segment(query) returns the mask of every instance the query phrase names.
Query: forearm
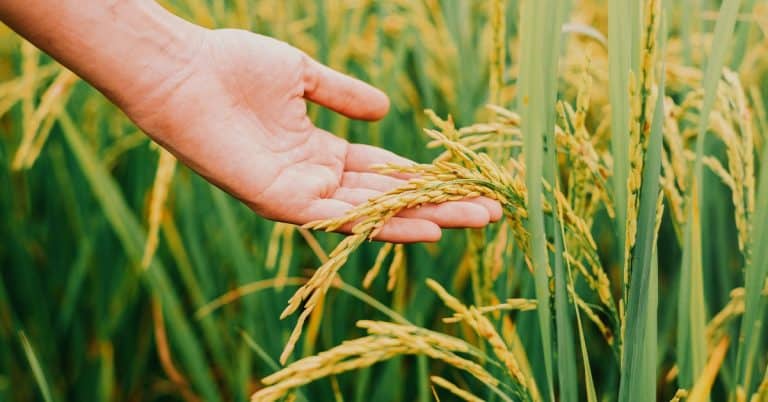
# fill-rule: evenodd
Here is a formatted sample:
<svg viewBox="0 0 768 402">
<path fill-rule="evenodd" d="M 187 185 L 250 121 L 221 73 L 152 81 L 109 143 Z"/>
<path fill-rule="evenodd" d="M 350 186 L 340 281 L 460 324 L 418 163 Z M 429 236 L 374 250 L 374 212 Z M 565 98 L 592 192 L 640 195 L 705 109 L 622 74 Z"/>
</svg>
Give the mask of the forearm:
<svg viewBox="0 0 768 402">
<path fill-rule="evenodd" d="M 150 97 L 165 86 L 167 81 L 194 58 L 200 44 L 201 29 L 173 15 L 152 0 L 0 0 L 0 19 L 12 29 L 93 85 L 119 106 L 131 106 L 145 96 Z"/>
</svg>

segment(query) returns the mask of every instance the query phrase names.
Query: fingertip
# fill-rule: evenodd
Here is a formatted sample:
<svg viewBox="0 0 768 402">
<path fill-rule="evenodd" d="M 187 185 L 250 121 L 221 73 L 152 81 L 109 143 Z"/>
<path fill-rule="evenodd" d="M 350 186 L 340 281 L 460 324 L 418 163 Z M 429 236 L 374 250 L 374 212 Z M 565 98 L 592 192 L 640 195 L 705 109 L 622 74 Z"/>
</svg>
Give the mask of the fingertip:
<svg viewBox="0 0 768 402">
<path fill-rule="evenodd" d="M 503 211 L 501 205 L 498 201 L 493 200 L 487 208 L 489 215 L 490 222 L 496 222 L 501 219 L 503 215 Z"/>
<path fill-rule="evenodd" d="M 489 215 L 489 222 L 497 222 L 502 218 L 503 214 L 503 210 L 500 203 L 498 201 L 485 197 L 480 197 L 470 200 L 480 205 L 486 209 Z"/>
<path fill-rule="evenodd" d="M 365 82 L 324 65 L 305 55 L 304 60 L 306 64 L 304 74 L 304 98 L 354 119 L 370 121 L 380 120 L 388 113 L 390 106 L 390 100 L 384 92 Z"/>
<path fill-rule="evenodd" d="M 430 229 L 426 236 L 424 241 L 427 242 L 438 242 L 442 237 L 442 229 L 437 225 L 433 223 L 434 224 L 430 225 Z"/>
<path fill-rule="evenodd" d="M 391 107 L 391 103 L 389 97 L 381 90 L 375 87 L 371 87 L 376 96 L 372 97 L 370 105 L 370 114 L 364 117 L 365 120 L 371 121 L 375 121 L 383 119 L 388 113 Z"/>
<path fill-rule="evenodd" d="M 465 203 L 472 207 L 470 211 L 467 212 L 468 218 L 467 216 L 468 221 L 466 226 L 472 228 L 481 228 L 489 224 L 491 220 L 490 217 L 490 213 L 487 209 L 482 206 L 475 205 L 470 203 Z"/>
<path fill-rule="evenodd" d="M 442 237 L 442 229 L 436 224 L 432 223 L 427 230 L 423 231 L 422 239 L 414 241 L 417 242 L 434 243 L 440 241 Z"/>
</svg>

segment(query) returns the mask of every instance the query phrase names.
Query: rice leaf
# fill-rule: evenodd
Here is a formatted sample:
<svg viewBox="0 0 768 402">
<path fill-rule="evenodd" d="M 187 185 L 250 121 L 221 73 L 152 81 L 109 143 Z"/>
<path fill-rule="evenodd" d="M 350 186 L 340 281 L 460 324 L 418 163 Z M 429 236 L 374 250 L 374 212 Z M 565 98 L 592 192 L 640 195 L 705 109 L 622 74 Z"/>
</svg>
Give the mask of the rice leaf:
<svg viewBox="0 0 768 402">
<path fill-rule="evenodd" d="M 43 370 L 33 348 L 24 331 L 19 331 L 18 333 L 22 346 L 23 350 L 32 370 L 33 375 L 45 402 L 53 402 L 54 400 L 52 396 L 50 387 Z"/>
<path fill-rule="evenodd" d="M 552 316 L 550 308 L 549 257 L 547 250 L 547 234 L 542 206 L 542 180 L 548 177 L 554 178 L 554 167 L 551 159 L 555 148 L 553 132 L 555 117 L 555 107 L 558 59 L 560 53 L 561 29 L 563 14 L 559 9 L 564 5 L 554 0 L 523 3 L 521 15 L 521 59 L 519 84 L 520 88 L 518 103 L 521 113 L 521 128 L 524 139 L 523 144 L 526 166 L 527 201 L 529 216 L 526 224 L 531 236 L 531 244 L 536 296 L 538 301 L 538 313 L 546 378 L 546 400 L 554 400 L 554 389 Z M 542 43 L 547 44 L 546 52 L 537 46 Z M 554 237 L 558 234 L 550 232 Z"/>
<path fill-rule="evenodd" d="M 749 35 L 755 23 L 751 17 L 749 20 L 744 21 L 740 21 L 737 23 L 735 36 L 736 38 L 732 53 L 732 57 L 730 67 L 733 71 L 738 71 L 743 61 L 746 51 L 748 45 Z M 754 17 L 754 15 L 752 14 L 756 0 L 746 0 L 742 9 L 741 15 L 748 15 Z"/>
<path fill-rule="evenodd" d="M 661 172 L 661 160 L 663 141 L 664 101 L 665 89 L 663 66 L 658 85 L 658 94 L 652 120 L 649 141 L 645 157 L 639 207 L 637 238 L 631 262 L 630 286 L 628 296 L 620 381 L 619 402 L 656 401 L 656 340 L 658 293 L 658 268 L 656 250 L 656 225 L 658 201 L 660 189 L 659 177 Z M 662 55 L 665 35 L 662 35 Z"/>
<path fill-rule="evenodd" d="M 576 352 L 576 339 L 574 335 L 571 307 L 567 290 L 568 284 L 568 277 L 563 259 L 564 239 L 561 221 L 557 216 L 545 216 L 545 231 L 549 238 L 553 238 L 555 248 L 551 258 L 554 274 L 554 308 L 555 314 L 557 363 L 559 398 L 564 401 L 578 401 L 578 380 Z M 544 150 L 544 161 L 543 172 L 544 180 L 554 188 L 560 189 L 558 164 L 555 146 L 546 146 Z M 559 77 L 558 58 L 560 51 L 560 43 L 564 36 L 560 31 L 553 32 L 554 38 L 560 38 L 552 48 L 551 61 L 549 65 L 548 77 Z M 556 10 L 555 26 L 559 27 L 563 25 L 571 6 L 571 1 L 560 1 Z M 545 105 L 554 105 L 557 97 L 557 79 L 552 80 L 548 78 L 549 92 L 551 98 L 547 99 Z M 547 130 L 544 139 L 545 144 L 555 144 L 554 131 Z M 557 201 L 552 191 L 546 191 L 545 195 L 550 205 L 556 205 Z M 555 113 L 551 112 L 546 122 L 549 127 L 555 126 Z"/>
<path fill-rule="evenodd" d="M 579 337 L 579 343 L 583 366 L 584 376 L 584 383 L 586 391 L 587 402 L 598 402 L 592 371 L 589 359 L 589 351 L 587 347 L 584 332 L 583 325 L 578 305 L 574 302 L 572 305 L 576 319 L 577 326 Z M 577 295 L 576 293 L 570 261 L 566 260 L 565 262 L 567 269 L 568 280 L 567 289 L 569 292 L 572 300 L 576 300 Z M 563 250 L 568 253 L 568 249 L 564 230 L 561 225 L 560 230 L 560 234 L 563 241 Z M 558 215 L 562 221 L 562 208 L 558 207 Z"/>
<path fill-rule="evenodd" d="M 631 1 L 625 0 L 608 0 L 609 16 L 608 20 L 609 78 L 609 97 L 611 105 L 611 150 L 614 163 L 612 180 L 613 180 L 614 201 L 616 213 L 615 217 L 618 249 L 623 254 L 626 233 L 627 183 L 629 168 L 629 125 L 630 103 L 629 85 L 630 61 L 630 46 L 626 45 L 630 41 L 631 33 L 626 28 L 630 22 L 629 12 Z M 619 261 L 624 261 L 624 256 L 619 254 Z"/>
<path fill-rule="evenodd" d="M 711 50 L 708 59 L 703 79 L 704 95 L 697 129 L 696 156 L 692 181 L 687 198 L 687 218 L 684 232 L 683 255 L 678 309 L 678 364 L 680 371 L 680 387 L 689 387 L 704 367 L 706 359 L 706 343 L 704 331 L 706 323 L 706 313 L 701 266 L 701 214 L 699 208 L 702 204 L 703 184 L 703 152 L 706 133 L 709 126 L 709 116 L 714 104 L 721 70 L 724 65 L 726 53 L 732 36 L 741 0 L 723 0 L 715 27 Z"/>
<path fill-rule="evenodd" d="M 742 320 L 737 361 L 737 366 L 739 382 L 748 394 L 752 393 L 759 377 L 756 372 L 760 367 L 761 356 L 765 356 L 765 331 L 764 320 L 768 306 L 768 297 L 763 293 L 768 281 L 768 152 L 764 151 L 761 164 L 755 215 L 753 220 L 751 249 L 753 254 L 750 262 L 747 266 L 745 272 L 745 312 Z"/>
</svg>

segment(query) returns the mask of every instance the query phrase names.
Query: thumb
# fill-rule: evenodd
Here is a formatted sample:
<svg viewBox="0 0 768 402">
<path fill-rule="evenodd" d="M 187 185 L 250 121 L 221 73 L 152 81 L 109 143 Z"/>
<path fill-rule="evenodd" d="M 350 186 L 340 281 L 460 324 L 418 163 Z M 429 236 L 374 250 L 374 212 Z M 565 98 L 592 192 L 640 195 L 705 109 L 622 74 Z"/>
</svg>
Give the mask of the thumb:
<svg viewBox="0 0 768 402">
<path fill-rule="evenodd" d="M 342 114 L 350 118 L 364 120 L 378 120 L 384 117 L 389 109 L 389 99 L 383 92 L 366 83 L 334 70 L 305 55 L 304 84 L 304 95 L 306 99 Z"/>
</svg>

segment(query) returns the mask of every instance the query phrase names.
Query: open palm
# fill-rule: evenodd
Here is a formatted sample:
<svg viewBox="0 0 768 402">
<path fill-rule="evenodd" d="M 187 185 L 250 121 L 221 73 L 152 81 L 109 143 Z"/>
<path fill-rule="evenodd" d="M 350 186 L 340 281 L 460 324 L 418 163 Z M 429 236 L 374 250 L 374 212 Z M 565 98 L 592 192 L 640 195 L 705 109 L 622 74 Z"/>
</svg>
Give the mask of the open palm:
<svg viewBox="0 0 768 402">
<path fill-rule="evenodd" d="M 297 224 L 340 216 L 355 205 L 403 184 L 404 180 L 372 172 L 369 166 L 388 162 L 407 164 L 411 162 L 388 151 L 367 145 L 353 144 L 314 126 L 307 116 L 306 99 L 355 119 L 374 120 L 384 117 L 389 107 L 388 99 L 382 92 L 362 82 L 325 67 L 291 46 L 270 38 L 240 30 L 217 30 L 205 32 L 196 60 L 161 85 L 141 103 L 125 108 L 129 115 L 149 134 L 204 177 L 242 201 L 265 218 Z M 440 227 L 479 227 L 499 218 L 502 212 L 495 201 L 479 198 L 404 211 L 384 228 L 377 239 L 398 242 L 434 241 L 440 238 Z"/>
</svg>

